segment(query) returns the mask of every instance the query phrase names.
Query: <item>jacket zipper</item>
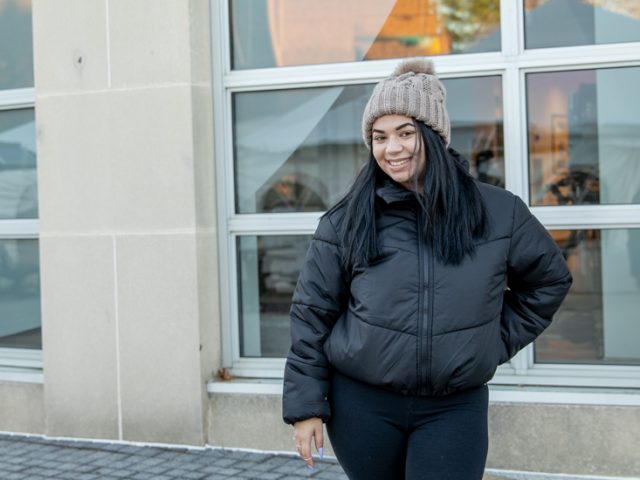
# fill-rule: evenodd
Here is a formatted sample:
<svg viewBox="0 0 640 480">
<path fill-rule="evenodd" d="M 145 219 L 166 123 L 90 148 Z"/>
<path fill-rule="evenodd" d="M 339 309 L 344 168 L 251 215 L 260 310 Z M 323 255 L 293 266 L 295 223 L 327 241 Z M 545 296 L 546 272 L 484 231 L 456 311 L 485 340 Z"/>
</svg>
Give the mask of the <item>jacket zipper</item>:
<svg viewBox="0 0 640 480">
<path fill-rule="evenodd" d="M 416 210 L 417 239 L 418 261 L 418 267 L 419 273 L 418 278 L 419 282 L 418 289 L 418 324 L 417 347 L 416 369 L 417 379 L 417 393 L 422 394 L 422 345 L 423 323 L 423 259 L 422 236 L 421 219 L 420 212 Z"/>
<path fill-rule="evenodd" d="M 435 260 L 433 244 L 430 244 L 430 250 L 428 280 L 428 293 L 429 297 L 428 302 L 429 314 L 427 324 L 427 336 L 425 341 L 428 342 L 428 358 L 425 375 L 427 391 L 424 393 L 431 395 L 433 392 L 433 388 L 431 375 L 432 369 L 432 353 L 433 349 L 432 340 L 432 330 L 434 315 L 434 291 L 435 287 L 434 282 L 434 268 Z"/>
<path fill-rule="evenodd" d="M 427 316 L 424 305 L 424 275 L 425 267 L 424 242 L 420 212 L 417 212 L 418 248 L 419 280 L 418 330 L 418 355 L 417 368 L 418 376 L 417 387 L 419 394 L 426 395 L 432 394 L 432 383 L 430 378 L 432 355 L 432 344 L 433 304 L 434 288 L 433 284 L 434 270 L 434 256 L 433 245 L 429 245 L 428 267 L 428 282 L 427 286 L 428 302 L 427 306 L 429 314 Z M 424 335 L 425 325 L 426 323 L 426 336 Z"/>
</svg>

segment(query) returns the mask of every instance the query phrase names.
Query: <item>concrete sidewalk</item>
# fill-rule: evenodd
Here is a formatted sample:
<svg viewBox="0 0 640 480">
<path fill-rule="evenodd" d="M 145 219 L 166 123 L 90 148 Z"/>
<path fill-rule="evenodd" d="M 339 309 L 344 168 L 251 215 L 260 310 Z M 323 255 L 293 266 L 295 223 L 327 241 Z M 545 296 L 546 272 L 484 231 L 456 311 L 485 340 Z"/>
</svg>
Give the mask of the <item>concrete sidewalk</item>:
<svg viewBox="0 0 640 480">
<path fill-rule="evenodd" d="M 316 462 L 315 470 L 310 470 L 294 455 L 211 448 L 168 447 L 94 441 L 61 440 L 15 434 L 0 434 L 0 480 L 7 480 L 105 480 L 116 479 L 139 480 L 193 480 L 234 479 L 281 480 L 309 478 L 333 480 L 347 480 L 346 476 L 335 460 L 329 459 Z M 493 473 L 497 476 L 486 475 L 484 480 L 496 480 L 508 478 L 523 480 L 550 478 L 560 478 L 567 480 L 575 477 L 528 476 Z"/>
</svg>

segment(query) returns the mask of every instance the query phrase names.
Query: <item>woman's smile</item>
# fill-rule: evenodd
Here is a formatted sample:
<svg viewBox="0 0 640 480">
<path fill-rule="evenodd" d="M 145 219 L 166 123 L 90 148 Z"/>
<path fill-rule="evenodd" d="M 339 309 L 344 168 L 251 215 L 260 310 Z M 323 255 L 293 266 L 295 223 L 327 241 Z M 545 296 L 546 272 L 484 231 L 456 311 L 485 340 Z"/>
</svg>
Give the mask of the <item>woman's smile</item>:
<svg viewBox="0 0 640 480">
<path fill-rule="evenodd" d="M 387 159 L 386 162 L 390 164 L 390 166 L 394 168 L 401 167 L 405 166 L 409 161 L 410 163 L 410 158 L 406 158 L 404 159 L 399 159 L 393 160 Z"/>
</svg>

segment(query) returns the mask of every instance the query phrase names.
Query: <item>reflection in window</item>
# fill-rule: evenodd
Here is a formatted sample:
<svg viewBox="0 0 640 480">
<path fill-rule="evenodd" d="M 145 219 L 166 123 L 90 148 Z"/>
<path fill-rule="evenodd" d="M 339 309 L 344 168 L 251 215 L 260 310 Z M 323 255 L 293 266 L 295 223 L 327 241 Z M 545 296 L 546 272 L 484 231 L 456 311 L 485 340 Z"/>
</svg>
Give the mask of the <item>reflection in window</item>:
<svg viewBox="0 0 640 480">
<path fill-rule="evenodd" d="M 471 173 L 482 182 L 502 187 L 505 186 L 503 123 L 502 81 L 500 76 L 451 79 L 442 79 L 447 91 L 447 107 L 452 127 L 451 146 L 469 159 Z"/>
<path fill-rule="evenodd" d="M 527 74 L 527 100 L 529 147 L 530 201 L 534 205 L 627 204 L 640 202 L 640 115 L 640 97 L 637 93 L 637 87 L 640 83 L 640 67 L 629 67 L 565 72 L 535 73 Z"/>
<path fill-rule="evenodd" d="M 241 236 L 237 240 L 240 301 L 239 305 L 241 357 L 285 357 L 290 344 L 289 323 L 289 312 L 291 299 L 311 238 L 308 234 L 296 236 Z"/>
<path fill-rule="evenodd" d="M 640 41 L 640 2 L 633 0 L 524 0 L 525 12 L 525 38 L 526 48 L 558 47 Z"/>
<path fill-rule="evenodd" d="M 1 0 L 0 5 L 0 90 L 33 87 L 33 61 L 31 0 Z"/>
<path fill-rule="evenodd" d="M 37 240 L 0 240 L 0 347 L 41 349 L 40 311 L 39 267 L 38 244 Z"/>
<path fill-rule="evenodd" d="M 550 232 L 563 251 L 573 275 L 574 282 L 568 295 L 550 326 L 535 343 L 535 358 L 537 363 L 570 363 L 640 365 L 640 348 L 637 341 L 640 336 L 640 319 L 638 315 L 640 308 L 640 229 L 616 229 L 612 230 L 559 230 Z"/>
<path fill-rule="evenodd" d="M 360 166 L 368 156 L 361 138 L 361 115 L 372 89 L 369 85 L 355 86 L 288 90 L 235 94 L 233 98 L 236 195 L 236 212 L 243 213 L 325 211 L 346 192 Z"/>
<path fill-rule="evenodd" d="M 37 186 L 34 109 L 0 110 L 0 219 L 38 218 L 37 198 Z"/>
<path fill-rule="evenodd" d="M 354 86 L 271 91 L 234 94 L 233 98 L 236 200 L 236 212 L 244 213 L 324 211 L 336 202 L 348 189 L 361 165 L 367 160 L 368 152 L 362 141 L 361 126 L 362 113 L 374 85 L 352 85 Z M 483 182 L 504 186 L 504 170 L 501 77 L 494 76 L 443 80 L 448 92 L 448 106 L 452 127 L 452 146 L 470 160 L 471 172 Z"/>
<path fill-rule="evenodd" d="M 230 0 L 232 40 L 232 63 L 234 69 L 241 69 L 342 62 L 417 56 L 496 51 L 500 51 L 500 0 L 473 1 L 469 0 L 380 0 L 373 2 L 366 0 L 326 0 L 319 2 L 292 0 Z"/>
</svg>

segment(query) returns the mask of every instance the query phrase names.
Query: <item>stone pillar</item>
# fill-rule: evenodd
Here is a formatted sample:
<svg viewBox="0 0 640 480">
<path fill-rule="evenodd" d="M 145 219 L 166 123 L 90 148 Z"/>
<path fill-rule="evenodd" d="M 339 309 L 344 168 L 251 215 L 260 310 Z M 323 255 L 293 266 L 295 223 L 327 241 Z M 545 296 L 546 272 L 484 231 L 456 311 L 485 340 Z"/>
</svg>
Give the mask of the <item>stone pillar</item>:
<svg viewBox="0 0 640 480">
<path fill-rule="evenodd" d="M 195 444 L 206 443 L 206 381 L 220 361 L 213 161 L 209 12 L 208 0 L 33 0 L 40 231 L 46 433 L 52 435 Z"/>
</svg>

